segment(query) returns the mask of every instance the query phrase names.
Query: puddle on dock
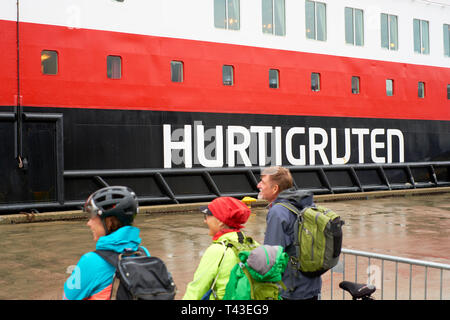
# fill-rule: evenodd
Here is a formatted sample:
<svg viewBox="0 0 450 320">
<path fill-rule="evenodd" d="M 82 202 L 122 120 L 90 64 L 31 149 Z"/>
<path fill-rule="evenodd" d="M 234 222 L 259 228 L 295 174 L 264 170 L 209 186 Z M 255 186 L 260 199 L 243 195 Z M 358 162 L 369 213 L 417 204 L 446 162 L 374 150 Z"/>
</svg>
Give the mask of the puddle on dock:
<svg viewBox="0 0 450 320">
<path fill-rule="evenodd" d="M 342 216 L 345 221 L 343 245 L 345 248 L 442 263 L 450 264 L 450 194 L 398 197 L 368 200 L 353 200 L 322 203 Z M 0 299 L 61 299 L 63 284 L 69 275 L 66 270 L 77 263 L 82 254 L 96 249 L 90 231 L 86 225 L 86 221 L 60 221 L 14 225 L 0 225 L 0 242 L 2 246 L 0 253 Z M 162 258 L 172 273 L 178 288 L 177 299 L 181 298 L 188 282 L 192 280 L 193 274 L 204 251 L 212 241 L 203 222 L 203 214 L 194 214 L 142 215 L 137 217 L 135 225 L 141 229 L 142 244 L 147 247 L 152 255 Z M 253 212 L 244 231 L 262 243 L 264 238 L 266 210 L 260 209 Z M 449 300 L 450 284 L 445 276 L 444 290 Z"/>
</svg>

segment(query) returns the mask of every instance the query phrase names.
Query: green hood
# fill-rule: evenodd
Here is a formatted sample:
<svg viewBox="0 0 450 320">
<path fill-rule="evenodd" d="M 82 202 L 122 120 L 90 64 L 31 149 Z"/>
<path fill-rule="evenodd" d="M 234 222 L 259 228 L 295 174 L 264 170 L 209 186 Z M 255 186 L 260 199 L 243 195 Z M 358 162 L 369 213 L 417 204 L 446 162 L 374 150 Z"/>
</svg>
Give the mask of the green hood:
<svg viewBox="0 0 450 320">
<path fill-rule="evenodd" d="M 279 295 L 279 291 L 283 273 L 286 269 L 289 258 L 281 246 L 272 246 L 264 245 L 250 251 L 241 251 L 239 254 L 240 263 L 235 265 L 230 274 L 230 277 L 226 289 L 224 300 L 276 299 L 280 299 Z"/>
<path fill-rule="evenodd" d="M 282 275 L 287 265 L 289 258 L 281 246 L 271 246 L 263 245 L 252 251 L 244 251 L 239 254 L 239 259 L 245 266 L 254 280 L 261 282 L 266 281 L 277 282 L 282 280 Z"/>
</svg>

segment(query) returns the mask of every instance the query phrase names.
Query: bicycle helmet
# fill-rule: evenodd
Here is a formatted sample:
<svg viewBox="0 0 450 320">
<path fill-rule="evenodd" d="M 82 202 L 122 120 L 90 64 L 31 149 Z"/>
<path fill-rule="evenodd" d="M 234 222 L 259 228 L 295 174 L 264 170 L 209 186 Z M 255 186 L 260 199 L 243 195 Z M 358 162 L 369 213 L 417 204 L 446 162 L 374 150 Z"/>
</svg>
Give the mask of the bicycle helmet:
<svg viewBox="0 0 450 320">
<path fill-rule="evenodd" d="M 139 210 L 137 198 L 136 194 L 129 188 L 124 186 L 110 186 L 98 190 L 89 196 L 84 205 L 84 211 L 88 213 L 92 216 L 97 215 L 104 221 L 105 218 L 111 216 L 115 216 L 124 226 L 131 225 L 135 217 Z"/>
</svg>

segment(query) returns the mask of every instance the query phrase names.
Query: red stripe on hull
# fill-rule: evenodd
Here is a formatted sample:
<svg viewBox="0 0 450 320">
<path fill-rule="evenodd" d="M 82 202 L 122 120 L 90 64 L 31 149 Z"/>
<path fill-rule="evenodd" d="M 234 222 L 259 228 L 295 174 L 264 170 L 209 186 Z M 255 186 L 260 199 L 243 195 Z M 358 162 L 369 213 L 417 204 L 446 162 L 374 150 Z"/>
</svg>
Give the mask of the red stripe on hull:
<svg viewBox="0 0 450 320">
<path fill-rule="evenodd" d="M 450 80 L 450 68 L 445 68 L 288 51 L 197 41 L 62 27 L 27 23 L 20 23 L 20 46 L 21 91 L 24 105 L 31 106 L 158 110 L 177 111 L 301 115 L 376 118 L 450 120 L 450 102 L 447 98 L 446 88 Z M 15 53 L 15 22 L 0 21 L 0 29 L 5 46 L 1 53 L 0 68 L 1 94 L 0 105 L 13 105 L 16 84 L 14 63 Z M 40 54 L 42 50 L 56 50 L 59 54 L 59 74 L 54 76 L 40 74 Z M 123 65 L 122 80 L 108 80 L 106 73 L 106 55 L 121 55 Z M 181 83 L 171 83 L 170 78 L 170 60 L 183 60 L 185 81 Z M 221 84 L 223 64 L 235 65 L 235 85 L 229 88 Z M 268 68 L 280 69 L 280 89 L 270 89 L 268 83 Z M 321 92 L 310 91 L 310 72 L 319 72 L 321 76 Z M 361 93 L 357 95 L 351 93 L 351 76 L 359 76 L 361 81 Z M 394 97 L 387 97 L 385 90 L 385 79 L 394 79 Z M 420 80 L 426 83 L 426 99 L 417 98 L 417 85 Z"/>
<path fill-rule="evenodd" d="M 0 55 L 0 105 L 16 105 L 17 85 L 17 60 L 16 23 L 14 22 L 4 21 L 0 20 L 0 42 L 1 46 Z"/>
</svg>

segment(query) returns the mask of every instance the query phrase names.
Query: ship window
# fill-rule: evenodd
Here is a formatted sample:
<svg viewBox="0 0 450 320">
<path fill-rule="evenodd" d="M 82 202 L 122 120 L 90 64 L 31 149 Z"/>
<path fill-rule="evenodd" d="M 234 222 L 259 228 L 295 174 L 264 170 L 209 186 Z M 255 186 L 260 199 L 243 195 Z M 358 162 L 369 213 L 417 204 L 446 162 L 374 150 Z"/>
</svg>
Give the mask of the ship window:
<svg viewBox="0 0 450 320">
<path fill-rule="evenodd" d="M 310 1 L 306 0 L 305 3 L 305 22 L 306 36 L 308 39 L 312 39 L 317 40 L 326 41 L 326 4 L 320 2 Z"/>
<path fill-rule="evenodd" d="M 184 81 L 183 68 L 183 62 L 181 61 L 171 61 L 170 67 L 171 75 L 171 81 L 174 82 L 182 82 Z"/>
<path fill-rule="evenodd" d="M 281 36 L 285 36 L 286 32 L 285 13 L 285 0 L 262 0 L 262 32 L 276 35 Z"/>
<path fill-rule="evenodd" d="M 214 0 L 214 26 L 217 28 L 229 29 L 234 30 L 240 30 L 240 0 Z"/>
<path fill-rule="evenodd" d="M 450 57 L 450 25 L 448 24 L 444 24 L 443 26 L 444 44 L 444 55 L 448 57 Z"/>
<path fill-rule="evenodd" d="M 394 92 L 394 80 L 390 79 L 386 79 L 386 95 L 389 96 L 393 96 Z"/>
<path fill-rule="evenodd" d="M 279 70 L 275 69 L 269 69 L 269 88 L 279 88 Z"/>
<path fill-rule="evenodd" d="M 450 100 L 450 84 L 447 84 L 447 99 Z"/>
<path fill-rule="evenodd" d="M 425 83 L 423 82 L 418 82 L 418 97 L 420 98 L 424 98 L 425 96 Z"/>
<path fill-rule="evenodd" d="M 413 22 L 414 44 L 414 52 L 422 54 L 428 54 L 430 53 L 429 42 L 429 22 L 424 20 L 414 19 Z"/>
<path fill-rule="evenodd" d="M 122 60 L 120 56 L 114 56 L 111 55 L 107 56 L 107 77 L 111 79 L 121 79 L 122 75 L 122 69 L 121 71 L 122 65 Z"/>
<path fill-rule="evenodd" d="M 222 70 L 222 79 L 223 85 L 229 86 L 233 86 L 234 84 L 234 67 L 230 65 L 223 65 Z"/>
<path fill-rule="evenodd" d="M 58 53 L 55 51 L 47 50 L 43 50 L 41 53 L 41 70 L 42 74 L 51 75 L 56 75 L 58 72 Z"/>
<path fill-rule="evenodd" d="M 398 50 L 398 20 L 397 16 L 381 13 L 381 47 L 390 50 Z"/>
<path fill-rule="evenodd" d="M 351 82 L 352 94 L 359 94 L 360 92 L 360 77 L 354 76 L 352 76 Z"/>
<path fill-rule="evenodd" d="M 316 92 L 320 91 L 320 74 L 318 73 L 312 73 L 311 76 L 311 90 Z"/>
<path fill-rule="evenodd" d="M 351 44 L 358 46 L 364 46 L 364 27 L 363 14 L 363 10 L 359 9 L 350 8 L 346 7 L 345 10 L 345 39 L 346 43 Z"/>
</svg>

